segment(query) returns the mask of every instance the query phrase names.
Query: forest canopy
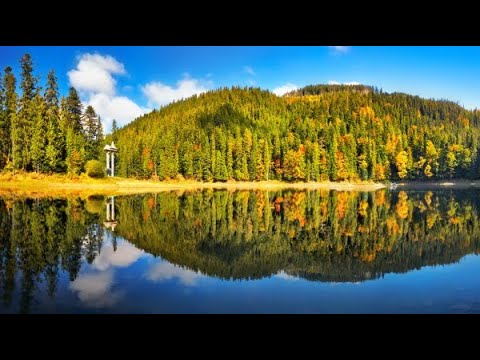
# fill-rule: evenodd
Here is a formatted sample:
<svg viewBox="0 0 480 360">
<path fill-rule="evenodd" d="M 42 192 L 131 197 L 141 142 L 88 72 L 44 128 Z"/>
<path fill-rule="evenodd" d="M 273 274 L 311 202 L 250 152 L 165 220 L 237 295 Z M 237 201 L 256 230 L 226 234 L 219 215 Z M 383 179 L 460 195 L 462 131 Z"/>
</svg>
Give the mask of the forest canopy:
<svg viewBox="0 0 480 360">
<path fill-rule="evenodd" d="M 119 151 L 118 172 L 120 176 L 146 178 L 156 177 L 160 179 L 183 178 L 205 181 L 251 181 L 275 179 L 289 181 L 324 181 L 410 179 L 460 178 L 475 178 L 479 177 L 478 150 L 480 112 L 467 110 L 452 101 L 426 99 L 402 93 L 386 93 L 372 86 L 354 85 L 312 85 L 291 92 L 282 97 L 258 88 L 222 88 L 176 102 L 138 118 L 113 134 L 113 138 L 118 144 Z"/>
</svg>

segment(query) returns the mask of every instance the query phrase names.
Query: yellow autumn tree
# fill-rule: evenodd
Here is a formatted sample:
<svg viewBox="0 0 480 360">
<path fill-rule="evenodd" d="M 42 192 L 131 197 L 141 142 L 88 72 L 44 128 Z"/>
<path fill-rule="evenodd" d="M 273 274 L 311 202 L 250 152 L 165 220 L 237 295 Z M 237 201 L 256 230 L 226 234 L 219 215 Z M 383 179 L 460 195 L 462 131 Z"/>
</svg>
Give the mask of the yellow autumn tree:
<svg viewBox="0 0 480 360">
<path fill-rule="evenodd" d="M 405 151 L 401 151 L 396 155 L 395 159 L 395 163 L 397 170 L 398 176 L 402 179 L 406 178 L 408 173 L 407 164 L 408 166 L 408 153 Z"/>
</svg>

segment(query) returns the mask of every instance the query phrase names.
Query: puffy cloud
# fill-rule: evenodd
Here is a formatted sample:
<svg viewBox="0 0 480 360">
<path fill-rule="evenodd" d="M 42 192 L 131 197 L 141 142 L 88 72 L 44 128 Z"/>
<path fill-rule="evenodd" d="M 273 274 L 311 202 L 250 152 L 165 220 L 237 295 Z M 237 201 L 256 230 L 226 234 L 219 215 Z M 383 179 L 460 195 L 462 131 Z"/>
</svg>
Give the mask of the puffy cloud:
<svg viewBox="0 0 480 360">
<path fill-rule="evenodd" d="M 140 107 L 140 106 L 126 96 L 110 96 L 104 93 L 95 93 L 90 95 L 86 103 L 93 106 L 95 110 L 101 117 L 104 128 L 110 130 L 113 119 L 116 119 L 118 125 L 122 126 L 145 113 L 152 111 L 149 109 Z"/>
<path fill-rule="evenodd" d="M 352 86 L 357 85 L 361 85 L 361 83 L 355 81 L 342 83 L 334 80 L 329 80 L 328 83 L 330 85 L 348 85 Z"/>
<path fill-rule="evenodd" d="M 113 281 L 113 271 L 108 271 L 104 272 L 100 272 L 83 274 L 78 277 L 70 284 L 70 288 L 77 293 L 80 300 L 86 305 L 90 307 L 99 308 L 107 307 L 115 305 L 122 296 L 121 292 L 112 291 Z"/>
<path fill-rule="evenodd" d="M 125 70 L 124 65 L 111 56 L 103 56 L 99 54 L 92 54 L 86 53 L 79 57 L 79 60 L 76 69 L 70 70 L 67 74 L 71 85 L 80 91 L 100 93 L 111 95 L 115 94 L 116 81 L 111 74 L 125 74 Z"/>
<path fill-rule="evenodd" d="M 289 83 L 287 83 L 279 87 L 273 89 L 273 94 L 274 92 L 277 96 L 281 96 L 291 91 L 298 89 L 298 86 L 294 85 L 296 84 Z"/>
<path fill-rule="evenodd" d="M 188 286 L 192 286 L 196 284 L 197 280 L 204 276 L 199 272 L 195 272 L 191 270 L 175 265 L 165 261 L 160 263 L 156 264 L 150 268 L 146 275 L 146 279 L 153 281 L 161 281 L 173 279 L 177 278 L 181 283 Z"/>
<path fill-rule="evenodd" d="M 335 54 L 345 54 L 349 52 L 351 47 L 349 46 L 329 46 L 330 50 Z"/>
<path fill-rule="evenodd" d="M 208 90 L 207 86 L 211 86 L 211 81 L 207 81 L 206 84 L 201 84 L 200 80 L 192 78 L 190 78 L 187 74 L 183 79 L 178 81 L 175 88 L 160 82 L 152 82 L 148 83 L 141 88 L 147 98 L 149 106 L 160 106 L 165 105 L 173 101 L 187 98 L 193 95 L 202 93 Z"/>
<path fill-rule="evenodd" d="M 244 72 L 248 74 L 253 76 L 256 75 L 256 74 L 252 67 L 250 66 L 245 66 L 244 68 Z"/>
<path fill-rule="evenodd" d="M 113 119 L 116 119 L 119 125 L 122 126 L 148 111 L 150 109 L 143 108 L 127 97 L 116 95 L 117 91 L 117 85 L 114 75 L 125 75 L 126 71 L 124 65 L 112 56 L 86 53 L 78 57 L 78 62 L 75 69 L 70 70 L 67 74 L 71 85 L 81 92 L 82 100 L 86 105 L 92 105 L 97 113 L 101 116 L 105 132 L 110 130 Z"/>
</svg>

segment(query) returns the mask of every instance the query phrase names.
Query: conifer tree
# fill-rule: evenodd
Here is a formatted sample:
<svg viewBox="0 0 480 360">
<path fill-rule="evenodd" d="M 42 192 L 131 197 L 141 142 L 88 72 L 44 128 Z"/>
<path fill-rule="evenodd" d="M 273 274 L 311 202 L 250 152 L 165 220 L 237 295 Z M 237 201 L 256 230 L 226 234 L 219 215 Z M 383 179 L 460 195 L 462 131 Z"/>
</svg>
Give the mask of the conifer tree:
<svg viewBox="0 0 480 360">
<path fill-rule="evenodd" d="M 12 125 L 12 156 L 14 168 L 26 170 L 30 169 L 31 163 L 31 155 L 30 151 L 34 126 L 35 111 L 32 103 L 36 93 L 36 85 L 38 81 L 33 75 L 33 64 L 30 54 L 26 54 L 20 59 L 21 71 L 21 81 L 20 86 L 22 90 L 22 95 L 19 104 L 20 105 L 16 121 Z"/>
<path fill-rule="evenodd" d="M 5 73 L 3 79 L 2 84 L 4 95 L 3 107 L 4 115 L 4 130 L 7 134 L 7 138 L 3 144 L 5 153 L 7 156 L 6 164 L 11 161 L 12 151 L 12 123 L 16 122 L 17 106 L 16 80 L 12 72 L 12 68 L 8 66 L 4 71 Z"/>
<path fill-rule="evenodd" d="M 52 172 L 59 172 L 64 170 L 66 153 L 65 146 L 65 133 L 61 131 L 60 124 L 60 115 L 58 95 L 58 87 L 56 78 L 53 70 L 51 70 L 48 75 L 47 87 L 44 96 L 46 107 L 47 128 L 46 133 L 46 137 L 47 143 L 45 151 L 45 164 L 48 170 Z"/>
<path fill-rule="evenodd" d="M 82 120 L 82 128 L 84 129 L 85 137 L 85 153 L 86 161 L 94 159 L 99 159 L 100 157 L 101 146 L 103 138 L 102 125 L 99 117 L 95 112 L 94 108 L 90 104 L 86 109 L 83 115 Z"/>
<path fill-rule="evenodd" d="M 44 172 L 47 170 L 46 157 L 45 151 L 47 146 L 47 128 L 46 105 L 44 99 L 40 94 L 38 90 L 32 103 L 32 112 L 34 116 L 33 121 L 34 126 L 30 152 L 32 161 L 33 170 L 37 172 Z"/>
<path fill-rule="evenodd" d="M 82 114 L 83 106 L 77 91 L 74 87 L 69 87 L 69 93 L 66 99 L 64 104 L 65 110 L 65 116 L 66 126 L 74 130 L 75 133 L 83 133 L 82 120 Z"/>
</svg>

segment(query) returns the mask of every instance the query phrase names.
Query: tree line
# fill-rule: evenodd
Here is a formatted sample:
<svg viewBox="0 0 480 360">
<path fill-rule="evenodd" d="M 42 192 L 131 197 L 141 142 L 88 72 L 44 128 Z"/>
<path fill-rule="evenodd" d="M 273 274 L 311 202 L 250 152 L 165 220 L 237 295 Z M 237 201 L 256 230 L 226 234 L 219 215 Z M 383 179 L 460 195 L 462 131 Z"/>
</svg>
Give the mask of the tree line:
<svg viewBox="0 0 480 360">
<path fill-rule="evenodd" d="M 410 179 L 479 178 L 478 144 L 480 133 L 480 111 L 470 111 L 450 101 L 425 99 L 402 93 L 386 93 L 371 86 L 312 85 L 280 97 L 257 88 L 223 88 L 176 102 L 141 117 L 110 135 L 118 144 L 118 175 L 127 177 L 168 179 L 183 178 L 205 181 L 251 181 L 275 179 L 289 181 L 320 181 Z"/>
<path fill-rule="evenodd" d="M 39 77 L 34 75 L 33 61 L 29 54 L 25 54 L 20 60 L 21 75 L 20 84 L 21 93 L 17 93 L 17 81 L 10 66 L 5 67 L 0 87 L 0 170 L 13 172 L 21 170 L 48 173 L 62 173 L 66 172 L 79 174 L 88 160 L 99 159 L 102 155 L 102 147 L 104 139 L 101 120 L 92 106 L 87 106 L 85 110 L 78 93 L 74 87 L 70 87 L 67 96 L 60 98 L 57 80 L 53 69 L 48 73 L 44 89 L 39 84 Z"/>
</svg>

